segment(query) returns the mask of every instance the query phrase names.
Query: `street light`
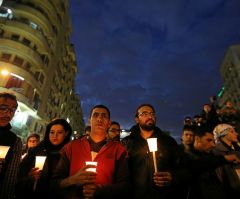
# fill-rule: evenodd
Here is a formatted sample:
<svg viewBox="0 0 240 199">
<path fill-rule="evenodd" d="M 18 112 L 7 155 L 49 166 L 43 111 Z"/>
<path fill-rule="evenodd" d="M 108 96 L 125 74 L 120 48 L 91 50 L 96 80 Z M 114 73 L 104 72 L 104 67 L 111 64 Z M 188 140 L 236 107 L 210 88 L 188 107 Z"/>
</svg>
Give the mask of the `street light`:
<svg viewBox="0 0 240 199">
<path fill-rule="evenodd" d="M 4 77 L 5 76 L 9 75 L 9 72 L 6 70 L 2 70 L 1 73 Z"/>
</svg>

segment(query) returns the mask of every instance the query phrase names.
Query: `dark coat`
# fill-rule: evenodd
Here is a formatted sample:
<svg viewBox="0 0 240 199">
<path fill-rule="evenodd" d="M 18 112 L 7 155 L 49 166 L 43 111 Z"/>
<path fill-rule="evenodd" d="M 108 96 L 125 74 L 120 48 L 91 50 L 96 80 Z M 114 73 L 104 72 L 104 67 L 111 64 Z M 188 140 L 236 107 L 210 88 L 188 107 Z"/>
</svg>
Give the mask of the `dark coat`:
<svg viewBox="0 0 240 199">
<path fill-rule="evenodd" d="M 17 198 L 43 198 L 47 199 L 48 198 L 52 198 L 53 196 L 50 190 L 50 180 L 52 176 L 52 174 L 60 158 L 60 149 L 58 146 L 57 148 L 48 146 L 42 141 L 38 146 L 33 149 L 25 156 L 20 165 L 19 170 L 18 178 L 17 193 Z M 28 174 L 33 167 L 35 167 L 35 157 L 38 156 L 47 156 L 40 178 L 37 182 L 35 192 L 33 189 L 35 181 L 32 177 L 28 176 Z"/>
<path fill-rule="evenodd" d="M 150 153 L 147 142 L 140 134 L 140 129 L 138 125 L 132 127 L 130 136 L 125 137 L 122 141 L 123 145 L 127 148 L 129 155 L 130 176 L 133 188 L 132 198 L 139 199 L 144 199 L 148 198 L 151 199 L 160 198 L 164 199 L 169 198 L 173 198 L 177 193 L 178 188 L 180 188 L 180 181 L 179 174 L 178 170 L 180 169 L 180 159 L 183 154 L 175 140 L 171 137 L 156 127 L 152 136 L 158 138 L 158 151 L 156 152 L 157 162 L 158 171 L 170 171 L 173 177 L 173 182 L 171 186 L 163 188 L 156 187 L 153 181 L 154 168 L 153 161 L 152 153 Z M 180 198 L 180 195 L 177 196 Z"/>
<path fill-rule="evenodd" d="M 194 166 L 194 167 L 189 166 L 189 167 L 193 172 L 192 171 L 193 175 L 192 181 L 190 181 L 189 191 L 188 198 L 191 199 L 224 199 L 228 198 L 226 193 L 225 188 L 219 179 L 216 173 L 215 169 L 220 165 L 226 164 L 227 163 L 223 157 L 221 156 L 216 156 L 210 153 L 205 153 L 194 150 L 193 151 L 191 155 L 191 157 L 196 160 L 195 161 L 199 162 L 199 164 Z"/>
<path fill-rule="evenodd" d="M 15 186 L 17 182 L 17 177 L 18 169 L 19 163 L 20 165 L 21 157 L 22 143 L 20 138 L 15 135 L 11 130 L 10 132 L 11 126 L 10 124 L 4 127 L 0 127 L 0 145 L 5 146 L 10 146 L 10 147 L 4 161 L 2 160 L 1 159 L 0 172 L 0 199 L 6 199 L 6 198 L 10 199 L 15 198 Z"/>
</svg>

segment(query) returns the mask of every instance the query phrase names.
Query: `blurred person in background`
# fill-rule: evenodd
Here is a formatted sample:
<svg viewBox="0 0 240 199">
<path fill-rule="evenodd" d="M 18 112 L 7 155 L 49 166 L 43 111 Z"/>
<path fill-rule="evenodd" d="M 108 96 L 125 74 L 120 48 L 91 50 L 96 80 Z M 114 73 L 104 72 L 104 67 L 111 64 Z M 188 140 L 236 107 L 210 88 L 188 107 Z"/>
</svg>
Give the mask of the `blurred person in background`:
<svg viewBox="0 0 240 199">
<path fill-rule="evenodd" d="M 27 137 L 26 144 L 22 152 L 22 158 L 24 158 L 30 149 L 34 148 L 35 147 L 39 144 L 40 140 L 40 135 L 36 133 L 33 133 L 31 134 Z"/>
<path fill-rule="evenodd" d="M 189 153 L 189 152 L 191 153 L 193 149 L 194 138 L 194 134 L 193 129 L 191 126 L 184 126 L 182 133 L 181 142 L 180 146 L 183 150 L 184 152 Z"/>
<path fill-rule="evenodd" d="M 114 141 L 120 141 L 120 135 L 121 131 L 120 124 L 118 122 L 114 121 L 112 121 L 108 130 L 108 138 L 113 140 Z"/>
</svg>

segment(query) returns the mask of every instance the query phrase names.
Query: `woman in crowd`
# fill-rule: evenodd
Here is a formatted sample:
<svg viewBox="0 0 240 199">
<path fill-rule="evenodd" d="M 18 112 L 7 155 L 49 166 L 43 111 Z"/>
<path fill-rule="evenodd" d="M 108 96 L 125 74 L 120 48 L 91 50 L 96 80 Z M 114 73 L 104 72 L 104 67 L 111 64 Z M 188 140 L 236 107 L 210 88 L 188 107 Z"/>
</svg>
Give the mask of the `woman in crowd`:
<svg viewBox="0 0 240 199">
<path fill-rule="evenodd" d="M 71 136 L 72 132 L 72 129 L 69 123 L 64 119 L 54 119 L 47 125 L 45 135 L 43 141 L 40 142 L 38 146 L 31 150 L 24 158 L 21 163 L 19 168 L 18 183 L 16 192 L 17 198 L 46 198 L 44 199 L 50 198 L 54 198 L 52 193 L 49 191 L 51 177 L 60 157 L 60 151 L 63 146 L 70 141 Z M 47 156 L 42 170 L 35 166 L 35 162 L 36 156 Z"/>
<path fill-rule="evenodd" d="M 40 140 L 40 138 L 39 134 L 35 133 L 30 134 L 27 138 L 26 143 L 26 144 L 22 152 L 22 158 L 24 158 L 30 149 L 34 148 L 35 147 L 39 144 Z"/>
</svg>

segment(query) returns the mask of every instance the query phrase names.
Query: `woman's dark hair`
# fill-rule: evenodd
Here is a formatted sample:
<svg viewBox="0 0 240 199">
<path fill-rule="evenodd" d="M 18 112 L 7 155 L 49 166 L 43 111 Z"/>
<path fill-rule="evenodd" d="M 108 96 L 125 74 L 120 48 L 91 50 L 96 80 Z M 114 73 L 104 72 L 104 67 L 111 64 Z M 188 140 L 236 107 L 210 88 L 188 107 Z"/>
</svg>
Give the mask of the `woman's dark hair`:
<svg viewBox="0 0 240 199">
<path fill-rule="evenodd" d="M 63 146 L 64 145 L 70 141 L 72 132 L 72 128 L 71 126 L 65 119 L 57 118 L 58 119 L 53 119 L 46 127 L 45 135 L 44 136 L 44 140 L 45 144 L 50 145 L 51 145 L 49 138 L 50 131 L 52 126 L 55 125 L 61 125 L 66 132 L 68 132 L 68 133 L 63 142 L 61 145 Z"/>
</svg>

